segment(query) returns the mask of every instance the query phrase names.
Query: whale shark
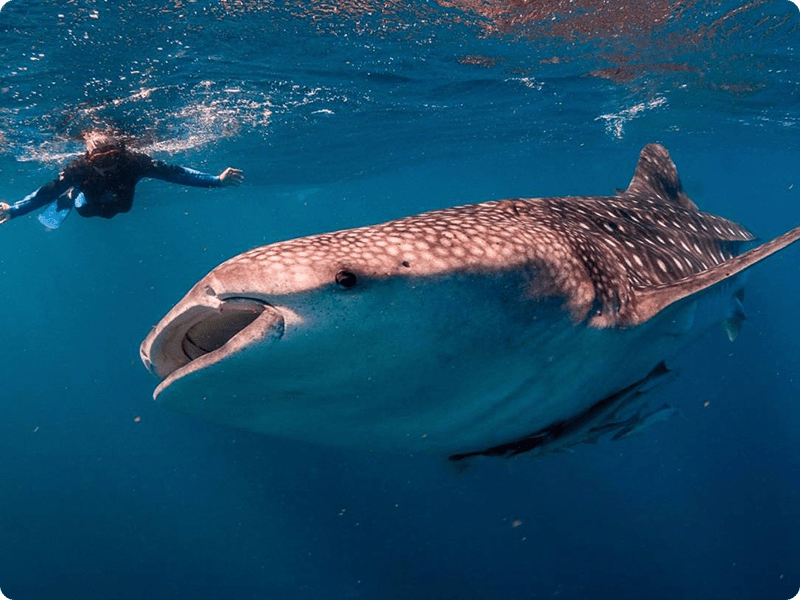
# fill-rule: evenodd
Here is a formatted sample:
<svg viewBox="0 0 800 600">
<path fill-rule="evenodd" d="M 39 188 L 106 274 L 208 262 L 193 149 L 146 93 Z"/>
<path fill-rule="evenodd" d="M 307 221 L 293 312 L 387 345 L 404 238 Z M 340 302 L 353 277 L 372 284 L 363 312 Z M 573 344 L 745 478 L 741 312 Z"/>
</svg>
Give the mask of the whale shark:
<svg viewBox="0 0 800 600">
<path fill-rule="evenodd" d="M 199 281 L 148 334 L 139 349 L 143 363 L 160 381 L 153 396 L 162 406 L 231 426 L 323 445 L 412 453 L 433 453 L 456 461 L 475 456 L 544 455 L 603 437 L 622 438 L 633 429 L 667 415 L 647 408 L 648 393 L 672 376 L 666 363 L 715 327 L 734 337 L 743 318 L 744 270 L 800 239 L 800 227 L 758 246 L 749 230 L 728 219 L 701 211 L 685 192 L 668 151 L 652 143 L 641 151 L 630 186 L 612 195 L 505 199 L 436 210 L 384 223 L 279 242 L 249 250 L 222 263 Z"/>
</svg>

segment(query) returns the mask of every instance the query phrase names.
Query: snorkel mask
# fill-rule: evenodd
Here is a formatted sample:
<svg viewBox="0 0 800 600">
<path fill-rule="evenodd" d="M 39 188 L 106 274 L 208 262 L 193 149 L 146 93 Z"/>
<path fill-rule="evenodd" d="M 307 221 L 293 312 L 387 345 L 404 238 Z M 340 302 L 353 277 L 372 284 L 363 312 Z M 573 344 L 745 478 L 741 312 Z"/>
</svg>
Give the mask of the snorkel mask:
<svg viewBox="0 0 800 600">
<path fill-rule="evenodd" d="M 102 149 L 96 152 L 89 154 L 88 158 L 93 168 L 99 171 L 113 170 L 117 166 L 118 160 L 121 150 L 117 147 L 114 147 L 106 149 Z"/>
<path fill-rule="evenodd" d="M 91 165 L 99 174 L 103 175 L 107 172 L 112 171 L 117 167 L 119 158 L 124 149 L 123 142 L 107 134 L 95 132 L 92 132 L 86 135 L 87 158 Z"/>
</svg>

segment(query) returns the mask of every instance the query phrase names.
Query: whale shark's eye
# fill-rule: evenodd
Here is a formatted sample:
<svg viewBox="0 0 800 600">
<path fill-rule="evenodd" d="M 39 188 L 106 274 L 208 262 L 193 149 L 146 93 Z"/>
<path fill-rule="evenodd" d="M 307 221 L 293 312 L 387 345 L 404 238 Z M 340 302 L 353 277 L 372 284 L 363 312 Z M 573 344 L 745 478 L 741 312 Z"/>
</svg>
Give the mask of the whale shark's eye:
<svg viewBox="0 0 800 600">
<path fill-rule="evenodd" d="M 336 283 L 340 285 L 345 288 L 351 288 L 356 285 L 357 281 L 357 276 L 350 271 L 345 270 L 341 270 L 336 274 L 335 279 Z"/>
</svg>

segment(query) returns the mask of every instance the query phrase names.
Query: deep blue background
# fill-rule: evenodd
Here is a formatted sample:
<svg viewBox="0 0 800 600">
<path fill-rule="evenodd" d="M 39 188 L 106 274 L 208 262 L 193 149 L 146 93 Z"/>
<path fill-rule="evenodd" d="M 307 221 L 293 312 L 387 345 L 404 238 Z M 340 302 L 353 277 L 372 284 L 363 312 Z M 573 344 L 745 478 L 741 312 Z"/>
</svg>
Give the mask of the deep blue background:
<svg viewBox="0 0 800 600">
<path fill-rule="evenodd" d="M 133 212 L 108 221 L 71 216 L 59 231 L 47 233 L 32 216 L 2 226 L 0 243 L 0 589 L 12 600 L 138 598 L 504 598 L 789 599 L 800 589 L 800 453 L 798 447 L 800 249 L 789 249 L 751 272 L 746 301 L 749 321 L 734 345 L 719 331 L 671 362 L 681 378 L 657 393 L 687 415 L 635 438 L 535 460 L 486 460 L 459 474 L 438 457 L 373 454 L 310 446 L 229 429 L 161 410 L 150 398 L 155 383 L 138 361 L 138 345 L 151 326 L 208 270 L 239 251 L 283 238 L 375 222 L 434 208 L 501 197 L 607 193 L 628 184 L 640 147 L 655 140 L 669 147 L 688 192 L 702 209 L 736 219 L 766 239 L 800 223 L 798 48 L 800 16 L 788 1 L 756 2 L 740 11 L 736 2 L 617 2 L 630 16 L 610 29 L 601 3 L 585 2 L 554 20 L 582 33 L 570 38 L 539 13 L 475 13 L 465 1 L 445 8 L 433 2 L 224 2 L 54 3 L 12 0 L 0 13 L 0 197 L 14 202 L 55 175 L 62 162 L 82 147 L 74 140 L 86 126 L 114 125 L 140 137 L 146 149 L 166 160 L 217 172 L 229 164 L 244 168 L 248 182 L 240 189 L 202 190 L 141 182 Z"/>
</svg>

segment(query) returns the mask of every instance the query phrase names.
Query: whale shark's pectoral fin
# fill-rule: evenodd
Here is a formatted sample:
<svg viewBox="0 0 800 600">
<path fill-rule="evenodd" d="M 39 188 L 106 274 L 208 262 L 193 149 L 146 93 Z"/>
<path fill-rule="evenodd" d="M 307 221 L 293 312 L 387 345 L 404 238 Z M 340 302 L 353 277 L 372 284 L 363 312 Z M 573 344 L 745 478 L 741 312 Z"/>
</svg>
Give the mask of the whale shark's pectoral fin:
<svg viewBox="0 0 800 600">
<path fill-rule="evenodd" d="M 531 434 L 503 444 L 477 451 L 460 453 L 449 456 L 448 460 L 454 462 L 481 455 L 486 456 L 509 457 L 527 453 L 533 457 L 556 452 L 572 452 L 571 447 L 581 443 L 594 443 L 605 434 L 640 423 L 643 419 L 647 419 L 658 412 L 642 417 L 643 396 L 673 373 L 662 360 L 644 378 L 597 402 L 584 411 L 568 419 L 556 422 Z M 633 416 L 620 416 L 621 413 L 634 411 Z"/>
<path fill-rule="evenodd" d="M 796 227 L 788 232 L 772 240 L 700 273 L 695 274 L 673 283 L 638 290 L 634 292 L 635 309 L 629 312 L 627 320 L 616 325 L 627 326 L 638 325 L 644 323 L 669 306 L 677 302 L 707 289 L 742 272 L 773 254 L 800 240 L 800 227 Z"/>
</svg>

